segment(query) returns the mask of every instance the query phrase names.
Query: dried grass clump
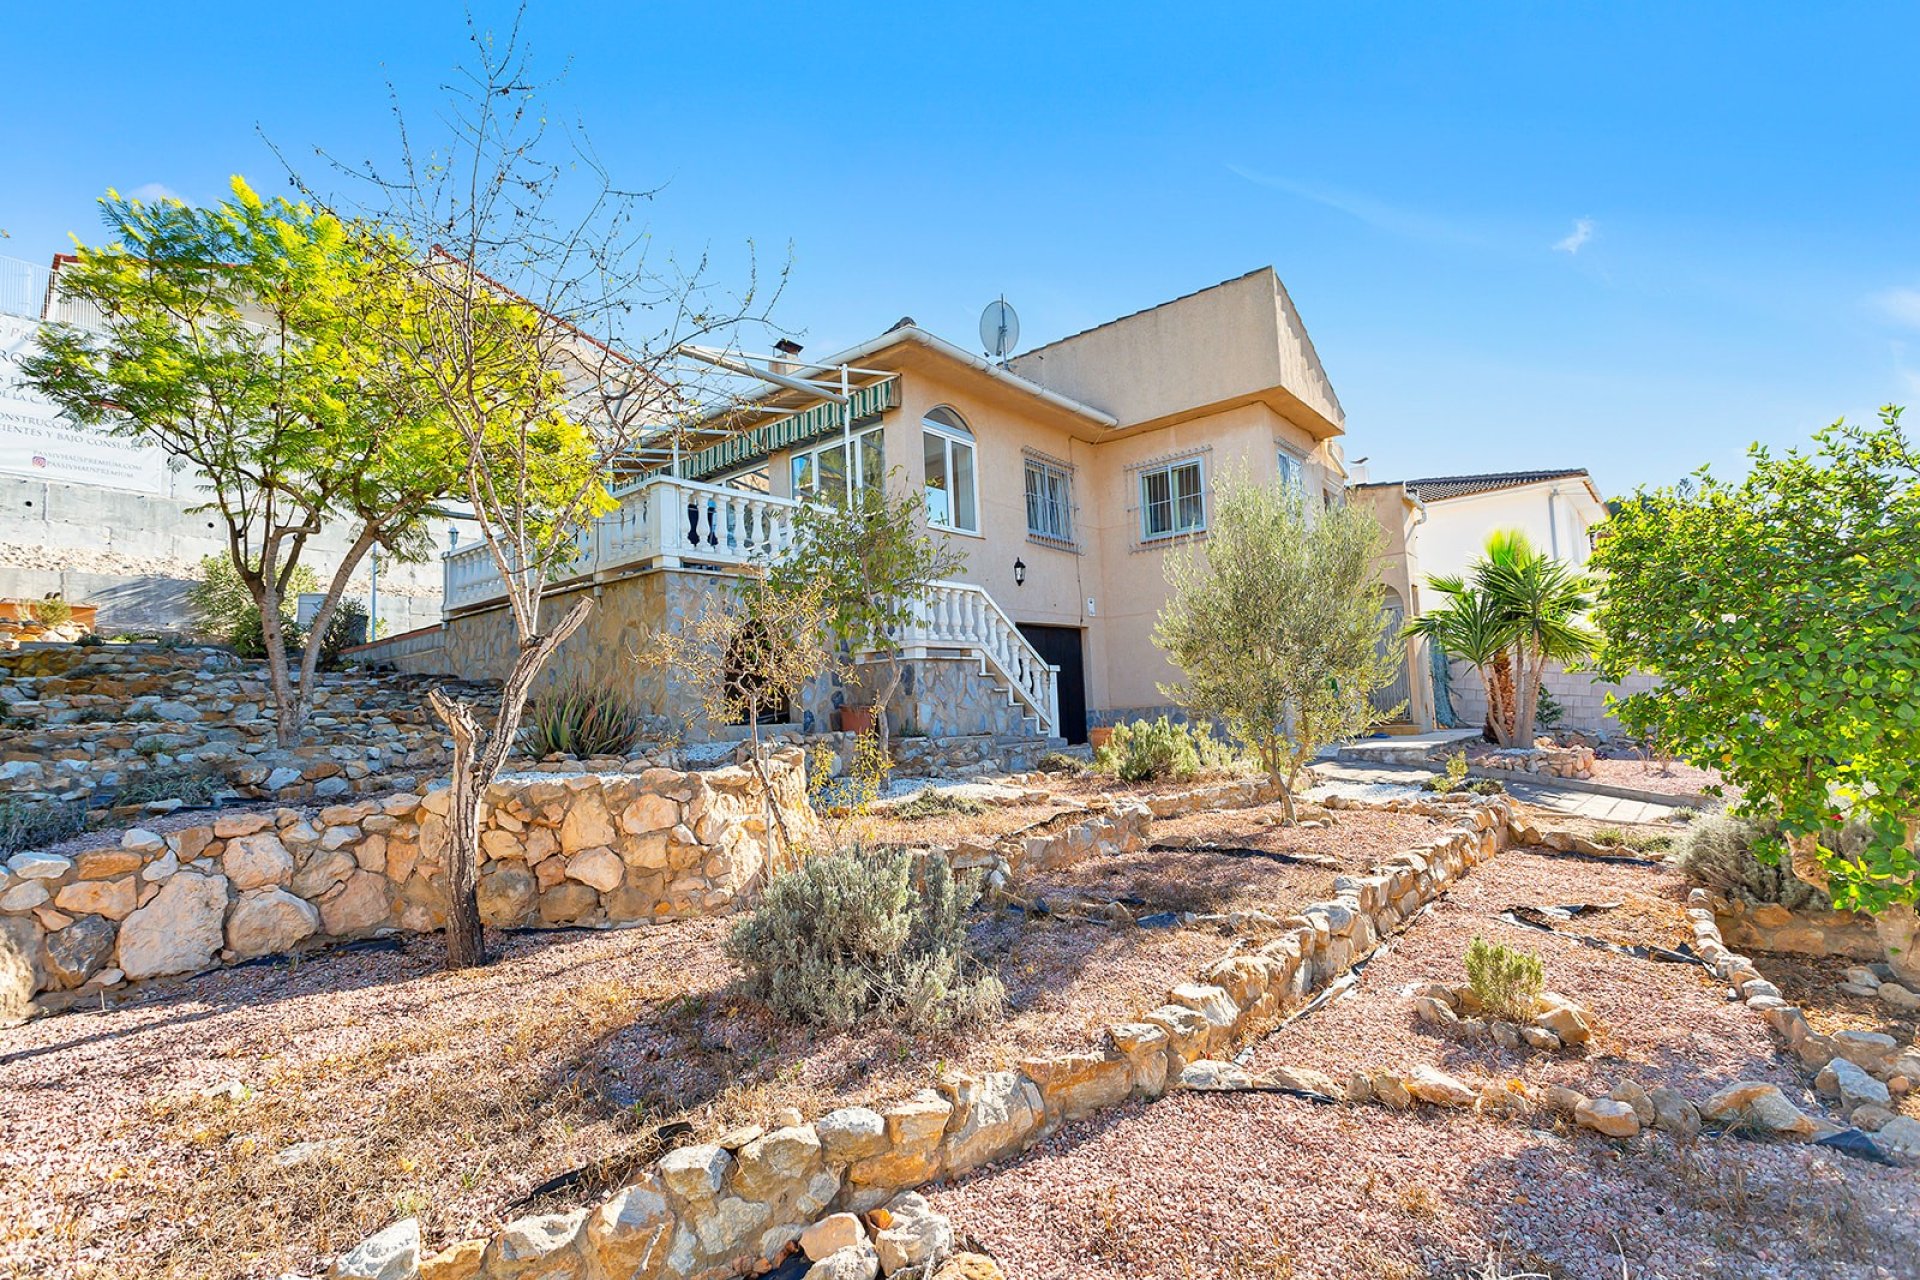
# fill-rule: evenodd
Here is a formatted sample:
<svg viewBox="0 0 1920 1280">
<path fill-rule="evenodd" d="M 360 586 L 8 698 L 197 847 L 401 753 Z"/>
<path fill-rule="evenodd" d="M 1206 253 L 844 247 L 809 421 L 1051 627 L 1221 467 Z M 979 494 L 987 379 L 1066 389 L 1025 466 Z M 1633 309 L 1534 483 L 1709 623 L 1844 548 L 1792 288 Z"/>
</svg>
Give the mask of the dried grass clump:
<svg viewBox="0 0 1920 1280">
<path fill-rule="evenodd" d="M 1819 888 L 1798 878 L 1785 856 L 1763 861 L 1759 849 L 1778 836 L 1778 825 L 1712 813 L 1693 822 L 1680 838 L 1679 863 L 1690 880 L 1732 897 L 1759 903 L 1777 903 L 1794 910 L 1827 906 L 1827 898 Z"/>
</svg>

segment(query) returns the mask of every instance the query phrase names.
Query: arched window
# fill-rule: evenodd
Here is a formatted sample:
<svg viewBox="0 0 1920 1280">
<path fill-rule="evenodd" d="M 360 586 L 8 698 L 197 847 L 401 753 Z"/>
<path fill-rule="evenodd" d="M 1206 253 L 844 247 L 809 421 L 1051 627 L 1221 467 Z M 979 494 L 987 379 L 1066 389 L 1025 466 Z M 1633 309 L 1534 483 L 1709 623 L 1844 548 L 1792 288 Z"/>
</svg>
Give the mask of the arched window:
<svg viewBox="0 0 1920 1280">
<path fill-rule="evenodd" d="M 924 492 L 929 523 L 937 527 L 977 533 L 979 528 L 975 475 L 975 448 L 973 434 L 957 413 L 943 405 L 928 412 L 923 421 Z"/>
</svg>

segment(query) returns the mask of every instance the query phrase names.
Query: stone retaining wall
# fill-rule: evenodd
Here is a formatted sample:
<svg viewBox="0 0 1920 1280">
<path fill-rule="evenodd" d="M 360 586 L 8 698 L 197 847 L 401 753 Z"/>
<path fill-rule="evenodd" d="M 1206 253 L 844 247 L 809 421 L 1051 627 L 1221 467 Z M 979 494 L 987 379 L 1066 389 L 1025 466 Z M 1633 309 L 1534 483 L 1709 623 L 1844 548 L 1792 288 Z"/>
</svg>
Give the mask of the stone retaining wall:
<svg viewBox="0 0 1920 1280">
<path fill-rule="evenodd" d="M 1754 950 L 1824 956 L 1844 956 L 1872 962 L 1884 958 L 1885 950 L 1869 915 L 1845 911 L 1795 912 L 1777 903 L 1758 903 L 1713 896 L 1712 906 L 1719 929 L 1728 944 L 1742 951 Z"/>
<path fill-rule="evenodd" d="M 391 930 L 432 931 L 445 925 L 448 789 L 441 787 L 306 811 L 287 808 L 231 814 L 163 833 L 134 827 L 114 845 L 66 855 L 33 852 L 15 855 L 0 872 L 0 1019 L 19 1018 L 36 995 L 44 1008 L 59 1007 L 125 981 L 200 971 L 211 966 Z M 488 924 L 597 926 L 723 913 L 766 864 L 769 842 L 760 783 L 748 768 L 734 766 L 707 771 L 648 770 L 635 774 L 512 775 L 491 788 L 482 826 L 479 903 Z M 789 749 L 768 761 L 775 806 L 798 836 L 812 831 L 801 753 Z"/>
<path fill-rule="evenodd" d="M 1112 1025 L 1087 1052 L 1023 1059 L 1009 1069 L 978 1076 L 948 1071 L 930 1088 L 882 1108 L 846 1107 L 810 1122 L 732 1132 L 725 1142 L 682 1146 L 598 1205 L 519 1219 L 491 1236 L 457 1243 L 430 1258 L 420 1258 L 417 1223 L 403 1222 L 372 1238 L 399 1241 L 399 1249 L 352 1250 L 336 1263 L 331 1276 L 398 1280 L 459 1275 L 464 1280 L 600 1275 L 669 1280 L 714 1280 L 763 1270 L 789 1251 L 805 1229 L 832 1208 L 869 1211 L 904 1190 L 1014 1156 L 1066 1122 L 1131 1098 L 1158 1098 L 1190 1063 L 1219 1056 L 1302 1005 L 1476 864 L 1497 854 L 1509 841 L 1511 810 L 1503 797 L 1460 804 L 1400 800 L 1383 807 L 1462 818 L 1432 843 L 1389 860 L 1368 874 L 1339 876 L 1334 900 L 1310 905 L 1284 923 L 1284 933 L 1254 951 L 1226 955 L 1168 993 L 1167 1002 L 1131 1022 Z M 1374 807 L 1351 801 L 1327 807 Z"/>
<path fill-rule="evenodd" d="M 1562 747 L 1506 748 L 1488 752 L 1473 762 L 1480 767 L 1491 770 L 1576 779 L 1591 779 L 1596 753 L 1591 747 L 1574 745 Z"/>
</svg>

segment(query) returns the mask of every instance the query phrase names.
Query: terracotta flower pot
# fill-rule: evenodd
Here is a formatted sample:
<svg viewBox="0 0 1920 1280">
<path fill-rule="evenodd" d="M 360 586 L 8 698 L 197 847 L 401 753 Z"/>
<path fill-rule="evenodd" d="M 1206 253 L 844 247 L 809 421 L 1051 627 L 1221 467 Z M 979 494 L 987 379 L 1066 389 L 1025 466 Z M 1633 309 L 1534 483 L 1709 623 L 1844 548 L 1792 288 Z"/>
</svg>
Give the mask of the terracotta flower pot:
<svg viewBox="0 0 1920 1280">
<path fill-rule="evenodd" d="M 875 715 L 873 707 L 864 707 L 844 706 L 838 712 L 839 727 L 842 732 L 855 733 L 869 733 L 873 731 L 875 722 Z"/>
<path fill-rule="evenodd" d="M 1108 745 L 1113 733 L 1113 728 L 1109 726 L 1093 727 L 1088 730 L 1088 742 L 1093 749 L 1098 750 Z"/>
</svg>

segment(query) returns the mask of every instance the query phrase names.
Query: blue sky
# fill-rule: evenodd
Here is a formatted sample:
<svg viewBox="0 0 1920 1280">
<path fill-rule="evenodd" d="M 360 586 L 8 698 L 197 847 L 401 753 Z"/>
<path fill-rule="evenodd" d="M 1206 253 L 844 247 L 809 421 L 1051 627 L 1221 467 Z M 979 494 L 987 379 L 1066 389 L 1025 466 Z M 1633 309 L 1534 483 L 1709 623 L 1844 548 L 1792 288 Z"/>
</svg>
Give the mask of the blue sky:
<svg viewBox="0 0 1920 1280">
<path fill-rule="evenodd" d="M 888 7 L 535 3 L 529 29 L 546 64 L 572 63 L 560 98 L 585 120 L 617 178 L 665 188 L 653 222 L 657 242 L 739 269 L 747 240 L 793 269 L 778 315 L 817 355 L 873 334 L 903 316 L 970 346 L 980 307 L 1003 292 L 1019 309 L 1028 346 L 1271 263 L 1289 286 L 1348 412 L 1348 456 L 1370 456 L 1374 477 L 1586 464 L 1607 493 L 1676 478 L 1703 462 L 1736 471 L 1748 441 L 1796 442 L 1830 419 L 1920 397 L 1920 99 L 1911 86 L 1920 7 L 1860 5 L 1168 5 Z M 382 157 L 394 146 L 384 81 L 421 111 L 463 51 L 461 6 L 420 0 L 293 7 L 198 3 L 193 18 L 154 22 L 151 5 L 11 4 L 1 10 L 0 253 L 39 261 L 97 228 L 91 201 L 108 185 L 217 200 L 234 171 L 273 191 L 281 173 L 256 128 L 289 147 Z M 510 7 L 476 0 L 482 21 L 505 22 Z"/>
</svg>

